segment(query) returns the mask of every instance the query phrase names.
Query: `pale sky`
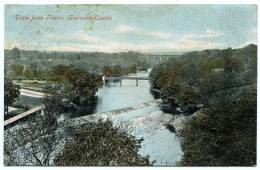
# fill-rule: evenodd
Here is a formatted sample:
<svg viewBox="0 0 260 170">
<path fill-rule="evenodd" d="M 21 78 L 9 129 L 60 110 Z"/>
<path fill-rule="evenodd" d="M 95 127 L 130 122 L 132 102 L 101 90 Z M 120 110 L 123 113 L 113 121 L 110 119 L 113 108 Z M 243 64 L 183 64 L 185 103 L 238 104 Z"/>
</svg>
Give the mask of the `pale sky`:
<svg viewBox="0 0 260 170">
<path fill-rule="evenodd" d="M 225 48 L 229 47 L 236 48 L 242 47 L 251 43 L 257 44 L 257 9 L 256 5 L 73 5 L 69 6 L 43 5 L 5 5 L 5 48 L 10 49 L 14 47 L 27 50 L 77 51 L 87 51 L 112 52 L 125 51 L 154 52 L 177 52 L 215 48 Z M 15 15 L 28 16 L 45 16 L 49 15 L 56 16 L 63 16 L 66 21 L 16 21 Z M 66 20 L 69 15 L 80 16 L 91 16 L 95 15 L 106 16 L 111 16 L 112 20 L 102 21 L 70 21 Z"/>
</svg>

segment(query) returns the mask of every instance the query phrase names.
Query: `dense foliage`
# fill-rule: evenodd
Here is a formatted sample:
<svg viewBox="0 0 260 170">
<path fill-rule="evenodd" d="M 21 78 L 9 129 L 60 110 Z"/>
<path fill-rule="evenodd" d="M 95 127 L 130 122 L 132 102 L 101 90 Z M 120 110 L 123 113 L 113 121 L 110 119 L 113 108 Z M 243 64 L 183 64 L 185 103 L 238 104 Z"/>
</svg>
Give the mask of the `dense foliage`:
<svg viewBox="0 0 260 170">
<path fill-rule="evenodd" d="M 20 93 L 20 86 L 15 84 L 10 80 L 6 78 L 5 77 L 4 84 L 4 105 L 5 115 L 8 114 L 8 106 L 11 106 L 15 100 L 19 97 Z"/>
<path fill-rule="evenodd" d="M 222 50 L 206 50 L 199 52 L 194 52 L 186 53 L 179 57 L 171 60 L 170 62 L 160 64 L 152 70 L 150 77 L 152 88 L 162 90 L 161 98 L 166 101 L 173 99 L 178 100 L 181 106 L 203 103 L 205 105 L 209 105 L 214 95 L 218 92 L 237 87 L 240 87 L 257 83 L 256 82 L 256 64 L 257 60 L 256 55 L 256 45 L 250 45 L 240 49 L 230 49 L 230 48 Z M 220 98 L 215 98 L 214 102 L 220 102 Z M 184 99 L 189 98 L 191 99 Z"/>
<path fill-rule="evenodd" d="M 61 166 L 112 166 L 118 165 L 119 166 L 139 166 L 152 165 L 149 161 L 149 157 L 142 157 L 137 153 L 140 147 L 141 140 L 137 140 L 134 136 L 129 135 L 127 131 L 121 127 L 114 126 L 110 120 L 104 121 L 100 120 L 96 123 L 92 123 L 90 122 L 80 126 L 78 129 L 73 138 L 73 139 L 66 141 L 65 148 L 62 154 L 55 159 L 55 164 Z"/>
<path fill-rule="evenodd" d="M 52 79 L 53 81 L 58 82 L 64 83 L 68 83 L 76 94 L 79 94 L 84 97 L 89 97 L 94 96 L 99 87 L 101 86 L 103 82 L 101 76 L 96 74 L 91 74 L 85 70 L 76 68 L 72 66 L 56 65 L 58 66 L 53 67 L 51 72 L 53 76 Z"/>
<path fill-rule="evenodd" d="M 5 126 L 5 130 L 4 137 L 4 164 L 8 166 L 26 166 L 30 165 L 39 166 L 45 166 L 50 165 L 52 155 L 51 155 L 59 141 L 61 137 L 55 130 L 57 129 L 58 125 L 55 115 L 59 110 L 59 108 L 53 109 L 52 110 L 46 107 L 43 114 L 37 113 L 26 118 L 26 121 L 20 122 L 19 125 L 12 127 L 12 125 L 8 127 Z"/>
<path fill-rule="evenodd" d="M 249 166 L 256 165 L 256 93 L 256 88 L 254 92 L 250 92 L 242 96 L 234 102 L 227 102 L 221 105 L 216 105 L 201 113 L 193 119 L 191 121 L 184 130 L 181 135 L 183 137 L 182 146 L 184 153 L 182 160 L 182 164 L 186 166 Z"/>
<path fill-rule="evenodd" d="M 52 67 L 51 71 L 52 76 L 50 80 L 52 82 L 51 85 L 46 87 L 45 92 L 53 94 L 47 98 L 43 101 L 46 106 L 53 106 L 55 109 L 58 105 L 60 108 L 61 113 L 71 112 L 75 112 L 78 107 L 83 106 L 91 106 L 95 105 L 96 101 L 96 93 L 99 87 L 101 87 L 103 83 L 101 75 L 90 73 L 82 69 L 79 69 L 72 66 L 59 65 Z"/>
<path fill-rule="evenodd" d="M 110 67 L 119 66 L 126 71 L 130 70 L 133 65 L 141 69 L 145 70 L 153 65 L 155 61 L 153 60 L 148 60 L 143 54 L 136 52 L 131 51 L 127 52 L 112 53 L 96 52 L 52 52 L 30 51 L 23 50 L 16 48 L 11 49 L 13 50 L 5 50 L 5 72 L 8 77 L 12 79 L 42 79 L 46 77 L 48 73 L 49 68 L 60 64 L 65 65 L 69 65 L 71 64 L 77 68 L 81 69 L 85 69 L 91 72 L 102 72 L 103 66 L 112 66 Z"/>
<path fill-rule="evenodd" d="M 104 75 L 110 77 L 117 77 L 127 74 L 132 73 L 136 73 L 137 69 L 137 66 L 136 65 L 132 65 L 127 67 L 122 68 L 120 65 L 115 65 L 117 66 L 104 66 L 102 70 L 103 74 Z"/>
<path fill-rule="evenodd" d="M 251 166 L 256 164 L 256 97 L 257 47 L 252 44 L 240 49 L 208 50 L 187 53 L 166 63 L 162 63 L 153 69 L 150 75 L 152 88 L 160 90 L 160 96 L 164 102 L 169 103 L 173 108 L 171 113 L 178 114 L 180 113 L 190 115 L 198 111 L 196 115 L 186 126 L 181 134 L 182 146 L 184 153 L 181 164 L 185 166 L 242 166 Z M 176 112 L 176 108 L 181 108 L 180 112 Z"/>
</svg>

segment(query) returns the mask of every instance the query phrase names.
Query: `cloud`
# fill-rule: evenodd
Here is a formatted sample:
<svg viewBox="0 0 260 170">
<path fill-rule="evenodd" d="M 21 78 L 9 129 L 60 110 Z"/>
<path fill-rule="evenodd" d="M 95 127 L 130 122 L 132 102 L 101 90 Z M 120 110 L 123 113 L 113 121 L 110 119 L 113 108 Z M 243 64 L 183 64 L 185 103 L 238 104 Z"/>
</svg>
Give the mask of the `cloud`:
<svg viewBox="0 0 260 170">
<path fill-rule="evenodd" d="M 139 32 L 136 28 L 126 25 L 119 25 L 119 26 L 115 28 L 115 32 L 120 33 L 138 33 Z"/>
<path fill-rule="evenodd" d="M 225 34 L 223 32 L 210 29 L 207 29 L 206 31 L 199 33 L 189 33 L 183 36 L 187 39 L 208 39 L 217 38 Z"/>
<path fill-rule="evenodd" d="M 224 33 L 220 31 L 216 31 L 211 29 L 207 29 L 205 33 L 204 37 L 218 37 L 224 35 Z"/>
<path fill-rule="evenodd" d="M 102 40 L 101 39 L 95 36 L 88 35 L 88 34 L 82 31 L 78 31 L 80 32 L 76 32 L 66 35 L 59 35 L 53 34 L 47 35 L 48 39 L 58 41 L 64 41 L 78 43 L 97 43 Z"/>
<path fill-rule="evenodd" d="M 15 40 L 5 40 L 4 47 L 6 49 L 11 49 L 15 47 L 19 47 L 17 48 L 28 50 L 26 49 L 31 50 L 36 50 L 41 49 L 42 46 L 40 45 L 42 44 L 36 41 L 31 42 L 27 40 L 21 40 L 21 39 L 17 37 L 17 39 Z"/>
<path fill-rule="evenodd" d="M 110 41 L 109 45 L 105 43 L 93 44 L 75 44 L 71 43 L 55 45 L 51 45 L 47 47 L 47 50 L 56 51 L 88 51 L 95 52 L 93 51 L 102 52 L 109 52 L 132 51 L 147 52 L 145 53 L 154 52 L 179 52 L 197 50 L 201 50 L 215 48 L 223 48 L 224 46 L 225 45 L 221 44 L 215 42 L 203 41 L 184 39 L 184 38 L 174 42 L 169 41 L 163 42 L 159 42 L 155 43 L 153 42 L 139 43 L 135 43 L 116 41 Z"/>
<path fill-rule="evenodd" d="M 127 25 L 123 25 L 121 24 L 114 29 L 114 32 L 120 34 L 129 34 L 138 36 L 142 36 L 151 37 L 164 40 L 169 40 L 172 36 L 172 34 L 167 32 L 155 31 L 149 31 L 141 29 L 139 29 L 135 27 Z M 220 31 L 217 31 L 212 29 L 208 29 L 203 32 L 199 33 L 189 33 L 183 36 L 187 39 L 205 39 L 216 38 L 221 36 L 225 34 L 224 33 Z"/>
<path fill-rule="evenodd" d="M 221 44 L 211 41 L 205 41 L 188 39 L 185 37 L 180 38 L 175 41 L 162 41 L 152 42 L 150 41 L 137 43 L 133 43 L 126 41 L 114 40 L 107 40 L 101 41 L 97 43 L 78 43 L 73 41 L 67 42 L 69 41 L 63 41 L 41 44 L 35 42 L 29 46 L 27 45 L 28 43 L 20 41 L 15 41 L 14 43 L 10 42 L 6 42 L 5 45 L 9 47 L 8 50 L 15 46 L 21 49 L 32 50 L 37 50 L 42 49 L 40 50 L 55 51 L 75 51 L 98 52 L 109 52 L 132 51 L 136 51 L 148 53 L 151 52 L 180 52 L 187 51 L 200 50 L 212 48 L 223 48 L 225 44 Z M 54 38 L 61 39 L 63 37 L 58 36 Z M 109 45 L 107 42 L 109 41 Z"/>
<path fill-rule="evenodd" d="M 137 36 L 144 36 L 151 37 L 159 39 L 169 39 L 171 36 L 171 34 L 169 33 L 158 31 L 149 31 L 141 29 L 139 29 L 135 27 L 127 25 L 122 25 L 122 24 L 118 26 L 114 29 L 115 34 L 116 33 L 123 34 L 130 34 L 134 35 L 133 34 Z"/>
<path fill-rule="evenodd" d="M 224 44 L 211 41 L 203 41 L 188 39 L 184 38 L 182 39 L 181 39 L 176 42 L 170 44 L 169 46 L 175 51 L 186 51 L 201 50 L 208 49 L 223 48 L 225 46 Z"/>
<path fill-rule="evenodd" d="M 64 35 L 57 34 L 53 34 L 44 35 L 44 38 L 48 41 L 43 41 L 37 42 L 35 39 L 32 44 L 21 40 L 22 39 L 11 41 L 5 41 L 5 49 L 10 49 L 16 47 L 23 49 L 34 50 L 42 49 L 40 50 L 61 51 L 85 51 L 112 52 L 127 51 L 152 52 L 164 52 L 185 51 L 200 50 L 212 48 L 223 48 L 225 44 L 218 43 L 207 37 L 217 37 L 222 35 L 223 33 L 211 30 L 206 30 L 204 33 L 198 34 L 193 33 L 193 34 L 188 33 L 188 34 L 181 35 L 172 39 L 171 34 L 167 33 L 152 31 L 146 32 L 130 26 L 122 25 L 116 28 L 117 33 L 130 33 L 138 35 L 156 37 L 162 41 L 149 41 L 149 40 L 137 42 L 132 42 L 125 39 L 117 39 L 113 38 L 105 37 L 94 36 L 82 31 L 79 31 Z"/>
<path fill-rule="evenodd" d="M 161 39 L 169 39 L 171 35 L 168 33 L 161 32 L 157 31 L 158 32 L 147 32 L 146 35 L 149 36 L 150 36 Z"/>
</svg>

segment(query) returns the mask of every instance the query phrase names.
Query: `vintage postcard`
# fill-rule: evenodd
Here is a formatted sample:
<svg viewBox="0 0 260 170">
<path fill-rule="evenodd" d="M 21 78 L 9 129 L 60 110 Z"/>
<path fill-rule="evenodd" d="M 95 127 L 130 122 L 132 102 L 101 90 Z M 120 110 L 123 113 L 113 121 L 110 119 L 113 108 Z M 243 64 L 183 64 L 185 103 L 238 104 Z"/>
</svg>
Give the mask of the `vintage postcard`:
<svg viewBox="0 0 260 170">
<path fill-rule="evenodd" d="M 180 167 L 209 166 L 256 166 L 257 76 L 257 4 L 76 4 L 13 4 L 4 4 L 4 121 L 3 161 L 5 166 L 158 166 Z"/>
</svg>

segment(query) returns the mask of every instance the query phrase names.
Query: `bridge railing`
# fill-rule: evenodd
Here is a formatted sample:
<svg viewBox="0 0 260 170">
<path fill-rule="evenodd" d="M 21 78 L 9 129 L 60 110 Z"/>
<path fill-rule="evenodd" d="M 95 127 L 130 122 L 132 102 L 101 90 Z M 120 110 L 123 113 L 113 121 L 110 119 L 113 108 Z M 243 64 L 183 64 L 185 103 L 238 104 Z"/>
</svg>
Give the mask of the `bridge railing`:
<svg viewBox="0 0 260 170">
<path fill-rule="evenodd" d="M 149 77 L 134 77 L 122 76 L 120 77 L 105 77 L 105 80 L 119 80 L 123 79 L 132 80 L 149 80 Z"/>
<path fill-rule="evenodd" d="M 122 80 L 136 80 L 136 86 L 138 86 L 138 80 L 149 80 L 149 77 L 130 77 L 126 76 L 116 77 L 106 77 L 105 75 L 104 80 L 105 81 L 113 80 L 111 81 L 116 80 L 120 81 L 120 86 L 122 86 Z"/>
</svg>

